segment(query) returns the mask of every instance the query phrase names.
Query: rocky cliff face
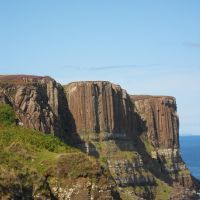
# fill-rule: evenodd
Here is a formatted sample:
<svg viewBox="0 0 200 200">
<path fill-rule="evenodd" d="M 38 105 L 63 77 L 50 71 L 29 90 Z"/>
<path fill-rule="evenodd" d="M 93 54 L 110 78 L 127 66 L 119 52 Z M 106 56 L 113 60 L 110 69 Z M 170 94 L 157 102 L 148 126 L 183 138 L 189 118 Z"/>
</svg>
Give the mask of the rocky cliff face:
<svg viewBox="0 0 200 200">
<path fill-rule="evenodd" d="M 90 82 L 75 82 L 64 86 L 66 95 L 70 110 L 75 120 L 77 132 L 82 136 L 89 136 L 90 133 L 94 134 L 105 133 L 109 137 L 122 137 L 127 134 L 131 134 L 133 132 L 132 115 L 132 105 L 129 96 L 126 91 L 122 89 L 119 85 L 111 84 L 110 82 L 92 81 Z"/>
<path fill-rule="evenodd" d="M 176 101 L 174 97 L 164 96 L 131 96 L 132 101 L 135 106 L 135 112 L 139 114 L 144 122 L 143 126 L 145 126 L 141 134 L 152 146 L 149 152 L 152 158 L 156 159 L 162 164 L 160 169 L 163 174 L 167 174 L 171 177 L 173 181 L 177 181 L 182 185 L 190 188 L 194 187 L 193 183 L 193 179 L 190 174 L 186 166 L 181 157 L 179 149 L 179 118 L 178 120 Z"/>
<path fill-rule="evenodd" d="M 109 169 L 116 183 L 120 189 L 122 195 L 127 192 L 130 198 L 136 198 L 134 195 L 144 198 L 155 198 L 152 188 L 159 184 L 166 188 L 175 182 L 182 187 L 190 188 L 194 188 L 194 182 L 181 157 L 179 150 L 179 121 L 176 110 L 176 102 L 174 97 L 154 96 L 131 96 L 119 86 L 108 82 L 75 82 L 64 87 L 70 110 L 75 120 L 76 127 L 76 131 L 86 143 L 86 152 L 104 159 L 107 163 Z M 150 189 L 145 191 L 144 186 L 148 186 Z M 141 188 L 139 192 L 136 190 L 137 186 Z M 162 181 L 157 181 L 159 176 Z"/>
<path fill-rule="evenodd" d="M 192 199 L 199 186 L 193 178 L 182 160 L 179 150 L 179 122 L 176 110 L 176 103 L 175 98 L 161 96 L 157 97 L 153 96 L 131 96 L 119 86 L 106 81 L 94 81 L 74 82 L 62 87 L 52 79 L 48 77 L 22 76 L 0 76 L 0 102 L 9 104 L 13 106 L 19 120 L 25 127 L 32 128 L 48 133 L 52 133 L 66 141 L 70 138 L 73 138 L 75 144 L 88 154 L 94 156 L 104 169 L 108 170 L 109 174 L 118 190 L 121 199 L 183 199 L 183 197 Z M 177 190 L 179 191 L 178 196 L 174 197 Z M 74 139 L 78 137 L 79 141 Z"/>
<path fill-rule="evenodd" d="M 146 132 L 146 136 L 151 144 L 155 147 L 160 148 L 158 147 L 167 148 L 179 148 L 179 121 L 176 108 L 176 101 L 174 97 L 156 96 L 131 96 L 132 101 L 136 108 L 136 112 L 138 113 L 145 122 L 146 127 L 147 131 Z"/>
<path fill-rule="evenodd" d="M 9 103 L 13 107 L 16 112 L 19 124 L 28 128 L 32 128 L 46 133 L 51 133 L 57 135 L 62 138 L 66 135 L 63 134 L 67 131 L 67 126 L 68 121 L 67 116 L 67 103 L 64 94 L 62 86 L 55 81 L 49 77 L 44 77 L 21 75 L 16 76 L 12 75 L 7 76 L 0 76 L 0 103 Z"/>
</svg>

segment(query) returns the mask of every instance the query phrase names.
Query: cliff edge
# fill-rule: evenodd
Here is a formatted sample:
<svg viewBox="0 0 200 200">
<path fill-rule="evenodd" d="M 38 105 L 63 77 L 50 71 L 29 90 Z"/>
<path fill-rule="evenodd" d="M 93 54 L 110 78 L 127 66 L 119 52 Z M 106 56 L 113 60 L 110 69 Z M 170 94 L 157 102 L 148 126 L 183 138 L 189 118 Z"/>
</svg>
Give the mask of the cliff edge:
<svg viewBox="0 0 200 200">
<path fill-rule="evenodd" d="M 193 178 L 181 157 L 179 146 L 179 119 L 177 113 L 177 107 L 175 97 L 165 96 L 130 95 L 118 85 L 105 81 L 89 81 L 75 82 L 62 86 L 50 77 L 44 77 L 21 75 L 9 75 L 7 76 L 0 76 L 0 103 L 12 106 L 16 113 L 17 119 L 17 124 L 30 128 L 55 135 L 66 143 L 72 144 L 88 155 L 96 159 L 107 176 L 111 181 L 106 183 L 108 189 L 112 181 L 112 187 L 118 191 L 112 196 L 112 192 L 109 193 L 109 199 L 194 199 L 198 199 L 197 194 L 199 190 L 199 182 Z M 73 199 L 72 196 L 77 194 L 72 193 L 69 199 Z"/>
<path fill-rule="evenodd" d="M 64 140 L 67 132 L 70 127 L 69 123 L 71 123 L 70 113 L 68 111 L 68 107 L 66 99 L 63 91 L 63 87 L 50 77 L 35 76 L 27 75 L 8 75 L 2 76 L 1 74 L 0 79 L 0 103 L 7 103 L 13 107 L 16 113 L 17 119 L 17 123 L 28 128 L 32 128 L 46 133 L 50 133 L 55 135 Z"/>
</svg>

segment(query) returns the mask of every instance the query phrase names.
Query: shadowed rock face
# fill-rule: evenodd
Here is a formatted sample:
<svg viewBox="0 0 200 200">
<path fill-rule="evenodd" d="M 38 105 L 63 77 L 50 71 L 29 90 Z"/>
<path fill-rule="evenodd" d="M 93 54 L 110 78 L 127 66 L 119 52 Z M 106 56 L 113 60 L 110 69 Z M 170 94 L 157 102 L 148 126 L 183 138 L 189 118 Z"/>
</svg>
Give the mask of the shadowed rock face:
<svg viewBox="0 0 200 200">
<path fill-rule="evenodd" d="M 109 82 L 92 82 L 77 82 L 64 86 L 66 95 L 68 102 L 69 108 L 75 120 L 76 124 L 77 132 L 82 135 L 89 133 L 98 133 L 103 132 L 112 134 L 117 137 L 117 135 L 122 136 L 126 134 L 130 134 L 133 132 L 132 113 L 132 105 L 128 94 L 120 86 L 113 84 Z"/>
<path fill-rule="evenodd" d="M 182 185 L 190 188 L 194 187 L 193 179 L 190 174 L 184 162 L 181 157 L 179 147 L 179 119 L 177 113 L 176 101 L 174 97 L 164 96 L 136 96 L 131 96 L 132 101 L 135 106 L 135 112 L 142 117 L 140 118 L 145 122 L 143 125 L 143 133 L 141 133 L 149 142 L 155 148 L 151 152 L 151 157 L 159 161 L 161 165 L 161 172 L 164 174 L 169 174 L 173 181 L 177 181 Z"/>
<path fill-rule="evenodd" d="M 42 77 L 22 75 L 11 75 L 7 76 L 0 76 L 0 103 L 8 103 L 13 106 L 16 112 L 17 117 L 21 124 L 22 124 L 26 127 L 31 128 L 48 133 L 52 133 L 57 135 L 63 139 L 64 133 L 67 129 L 66 125 L 67 123 L 67 103 L 64 94 L 62 86 L 55 81 L 49 77 Z"/>
<path fill-rule="evenodd" d="M 137 197 L 145 199 L 156 199 L 156 195 L 163 186 L 173 189 L 172 184 L 176 183 L 175 189 L 183 186 L 183 191 L 187 188 L 188 194 L 196 187 L 194 181 L 182 160 L 179 150 L 179 122 L 176 110 L 176 102 L 174 97 L 160 96 L 131 96 L 118 85 L 103 81 L 96 81 L 74 82 L 63 87 L 50 77 L 44 77 L 21 75 L 16 76 L 0 76 L 0 103 L 5 103 L 9 104 L 15 109 L 18 120 L 26 127 L 53 134 L 66 141 L 70 138 L 79 144 L 81 138 L 87 153 L 94 155 L 98 158 L 103 158 L 103 161 L 109 171 L 110 175 L 119 189 L 122 199 L 137 199 Z M 148 149 L 146 143 L 150 144 Z"/>
<path fill-rule="evenodd" d="M 64 86 L 69 108 L 74 118 L 76 125 L 76 129 L 82 140 L 94 144 L 88 147 L 88 152 L 93 152 L 96 146 L 102 146 L 99 155 L 104 155 L 107 159 L 111 173 L 115 180 L 120 185 L 127 186 L 136 185 L 140 182 L 150 186 L 154 184 L 153 176 L 158 176 L 149 168 L 145 169 L 144 164 L 142 167 L 132 168 L 133 163 L 137 162 L 133 160 L 140 160 L 140 156 L 135 153 L 135 157 L 132 161 L 133 156 L 131 152 L 140 152 L 143 156 L 150 157 L 144 159 L 145 166 L 149 163 L 159 170 L 168 181 L 168 185 L 174 181 L 178 182 L 185 187 L 193 188 L 193 181 L 181 157 L 179 150 L 179 122 L 176 110 L 176 102 L 174 97 L 156 96 L 129 96 L 126 91 L 119 86 L 109 82 L 91 81 L 89 82 L 75 82 Z M 106 141 L 96 144 L 91 136 L 99 133 L 110 134 Z M 148 141 L 152 146 L 151 152 L 145 152 L 145 147 L 134 145 L 140 140 L 140 136 Z M 142 176 L 144 170 L 150 170 L 150 175 Z M 130 152 L 129 157 L 123 157 L 123 151 Z M 117 153 L 117 158 L 112 156 Z M 133 174 L 138 174 L 136 179 Z M 130 175 L 127 171 L 133 172 Z M 147 196 L 152 194 L 148 192 Z M 108 148 L 110 151 L 108 154 Z"/>
<path fill-rule="evenodd" d="M 133 96 L 132 94 L 131 98 L 136 108 L 136 111 L 146 123 L 147 135 L 147 137 L 150 142 L 154 147 L 173 148 L 178 148 L 179 146 L 179 121 L 178 116 L 176 110 L 176 102 L 174 97 L 162 96 Z"/>
</svg>

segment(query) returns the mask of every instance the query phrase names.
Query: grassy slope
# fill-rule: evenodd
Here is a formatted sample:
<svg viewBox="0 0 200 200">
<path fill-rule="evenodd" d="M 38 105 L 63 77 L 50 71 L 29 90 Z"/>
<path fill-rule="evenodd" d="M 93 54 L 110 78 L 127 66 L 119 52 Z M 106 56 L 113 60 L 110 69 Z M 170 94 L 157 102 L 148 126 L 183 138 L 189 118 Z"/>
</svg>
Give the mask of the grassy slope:
<svg viewBox="0 0 200 200">
<path fill-rule="evenodd" d="M 124 199 L 133 199 L 133 195 L 132 191 L 133 191 L 139 196 L 145 193 L 147 193 L 147 190 L 152 192 L 153 193 L 156 200 L 169 200 L 172 189 L 170 186 L 161 180 L 155 177 L 151 172 L 144 168 L 135 168 L 134 170 L 134 174 L 139 175 L 143 175 L 144 177 L 151 176 L 149 177 L 154 176 L 156 185 L 154 186 L 143 186 L 127 187 L 124 191 L 120 193 L 123 200 Z M 138 153 L 135 152 L 137 151 L 120 150 L 115 143 L 116 142 L 96 142 L 92 143 L 94 144 L 100 153 L 100 157 L 99 159 L 102 165 L 104 166 L 107 161 L 107 157 L 109 157 L 110 163 L 110 164 L 114 165 L 114 163 L 118 160 L 125 161 L 130 161 L 131 164 L 137 160 L 138 160 Z M 144 151 L 145 151 L 150 154 L 154 149 L 152 145 L 145 140 L 143 141 L 144 145 Z M 125 168 L 121 168 L 120 175 L 122 177 L 128 177 L 132 172 L 129 171 Z M 116 175 L 111 168 L 111 173 L 114 178 Z M 134 199 L 137 199 L 136 195 Z M 128 194 L 131 193 L 131 196 Z"/>
<path fill-rule="evenodd" d="M 89 177 L 91 180 L 95 178 L 97 173 L 99 173 L 100 168 L 96 160 L 90 157 L 76 149 L 69 146 L 63 143 L 58 139 L 50 135 L 47 135 L 40 132 L 15 126 L 0 125 L 0 196 L 7 195 L 14 193 L 21 188 L 25 190 L 34 187 L 38 187 L 44 183 L 45 178 L 50 176 L 61 179 L 75 179 L 79 177 Z"/>
<path fill-rule="evenodd" d="M 45 182 L 48 177 L 54 178 L 60 181 L 64 180 L 66 185 L 66 181 L 71 183 L 81 177 L 88 177 L 93 183 L 98 175 L 102 173 L 99 163 L 94 157 L 90 157 L 78 150 L 65 144 L 58 139 L 51 135 L 44 134 L 38 131 L 24 128 L 14 125 L 15 121 L 14 113 L 10 107 L 5 105 L 0 105 L 0 182 L 0 196 L 10 197 L 21 190 L 22 193 L 26 193 L 26 191 L 34 188 L 36 194 L 38 189 L 43 192 L 45 197 L 48 196 L 47 185 Z M 157 186 L 154 192 L 158 198 L 156 199 L 167 199 L 171 189 L 161 181 L 157 180 Z M 125 158 L 127 159 L 135 157 L 135 153 L 131 152 L 118 151 L 115 156 Z M 139 192 L 145 188 L 138 187 Z M 101 156 L 99 160 L 102 165 L 105 165 L 101 161 Z M 110 147 L 105 149 L 109 150 L 111 146 Z"/>
</svg>

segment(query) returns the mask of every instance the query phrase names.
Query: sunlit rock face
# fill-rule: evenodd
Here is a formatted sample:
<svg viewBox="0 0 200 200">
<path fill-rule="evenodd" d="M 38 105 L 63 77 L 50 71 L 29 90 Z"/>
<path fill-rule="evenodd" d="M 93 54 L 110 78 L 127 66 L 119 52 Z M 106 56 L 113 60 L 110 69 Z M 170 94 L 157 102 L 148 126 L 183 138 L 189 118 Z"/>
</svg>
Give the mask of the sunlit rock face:
<svg viewBox="0 0 200 200">
<path fill-rule="evenodd" d="M 81 198 L 78 194 L 85 195 L 90 199 L 104 198 L 105 193 L 111 199 L 156 199 L 168 199 L 176 196 L 175 199 L 180 199 L 183 194 L 190 199 L 198 185 L 192 177 L 181 157 L 179 149 L 179 122 L 176 107 L 176 101 L 174 97 L 162 96 L 142 96 L 130 95 L 118 85 L 105 81 L 91 81 L 75 82 L 62 86 L 50 77 L 44 77 L 21 75 L 13 76 L 0 76 L 0 103 L 10 104 L 14 108 L 17 118 L 17 122 L 19 125 L 55 135 L 66 142 L 70 141 L 74 145 L 86 153 L 94 157 L 101 164 L 101 168 L 106 174 L 105 180 L 111 180 L 113 186 L 110 185 L 110 181 L 102 185 L 98 186 L 92 183 L 86 188 L 82 190 L 86 184 L 85 180 L 82 185 L 79 180 L 73 187 L 67 188 L 63 185 L 62 187 L 52 186 L 52 192 L 61 199 L 64 194 L 66 198 L 73 199 Z M 113 195 L 112 188 L 117 188 L 117 198 Z M 176 195 L 177 189 L 181 194 Z M 94 177 L 98 180 L 100 177 Z"/>
<path fill-rule="evenodd" d="M 0 101 L 3 103 L 8 103 L 13 106 L 13 107 L 16 112 L 17 117 L 20 124 L 28 128 L 32 128 L 47 133 L 51 133 L 59 136 L 60 137 L 64 137 L 64 134 L 67 129 L 66 125 L 67 123 L 67 102 L 65 98 L 62 86 L 55 81 L 49 77 L 44 77 L 21 75 L 11 75 L 7 76 L 0 76 Z"/>
<path fill-rule="evenodd" d="M 131 134 L 133 131 L 133 127 L 132 104 L 130 100 L 129 96 L 125 90 L 124 90 L 118 85 L 113 84 L 109 82 L 95 81 L 89 81 L 87 82 L 75 82 L 64 86 L 69 108 L 73 116 L 76 123 L 76 127 L 77 131 L 80 135 L 85 135 L 91 133 L 105 133 L 105 137 L 122 137 L 127 134 Z"/>
<path fill-rule="evenodd" d="M 129 198 L 134 198 L 134 195 L 138 193 L 134 189 L 138 186 L 142 187 L 146 186 L 154 188 L 157 183 L 155 176 L 164 176 L 167 180 L 167 184 L 178 183 L 185 187 L 191 188 L 194 186 L 192 178 L 181 157 L 179 150 L 179 121 L 176 110 L 176 101 L 174 97 L 156 96 L 131 96 L 119 86 L 109 82 L 93 81 L 85 81 L 83 82 L 75 82 L 64 86 L 70 112 L 72 113 L 76 127 L 76 131 L 86 143 L 86 152 L 93 155 L 97 155 L 106 159 L 110 172 L 119 188 L 123 191 L 127 190 L 131 194 Z M 138 195 L 145 198 L 154 196 L 152 190 L 143 191 Z M 137 145 L 138 142 L 142 144 L 145 140 L 151 146 L 150 151 L 146 150 L 144 145 Z M 156 168 L 158 172 L 154 173 Z"/>
<path fill-rule="evenodd" d="M 144 129 L 146 128 L 146 135 L 148 139 L 154 147 L 171 148 L 178 148 L 179 146 L 179 121 L 176 109 L 176 101 L 174 97 L 162 96 L 136 96 L 132 95 L 131 98 L 136 108 L 136 111 L 146 123 L 145 122 L 146 127 L 144 127 Z"/>
<path fill-rule="evenodd" d="M 193 183 L 192 178 L 186 166 L 181 157 L 179 147 L 179 119 L 177 114 L 177 110 L 176 101 L 174 97 L 164 96 L 138 96 L 134 95 L 136 96 L 131 96 L 132 101 L 135 106 L 135 112 L 142 117 L 141 118 L 144 122 L 143 126 L 143 131 L 142 135 L 148 140 L 150 144 L 154 147 L 151 153 L 152 158 L 158 160 L 161 165 L 161 172 L 166 173 L 164 174 L 169 174 L 172 179 L 173 180 L 178 182 L 182 185 L 190 188 L 194 186 Z"/>
</svg>

